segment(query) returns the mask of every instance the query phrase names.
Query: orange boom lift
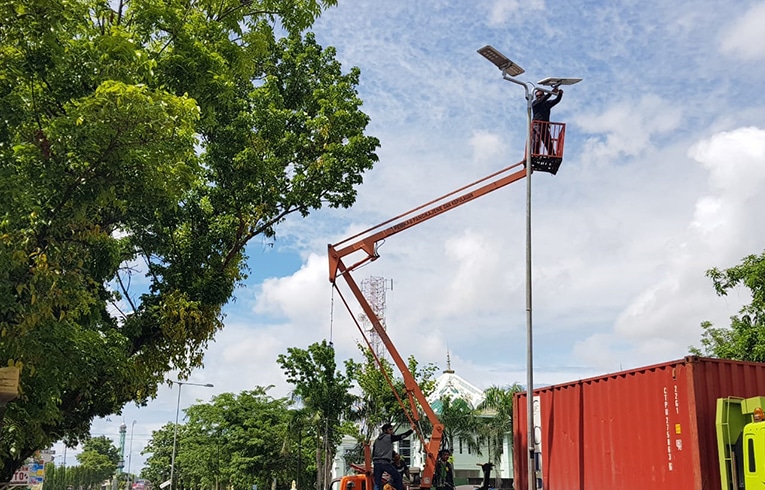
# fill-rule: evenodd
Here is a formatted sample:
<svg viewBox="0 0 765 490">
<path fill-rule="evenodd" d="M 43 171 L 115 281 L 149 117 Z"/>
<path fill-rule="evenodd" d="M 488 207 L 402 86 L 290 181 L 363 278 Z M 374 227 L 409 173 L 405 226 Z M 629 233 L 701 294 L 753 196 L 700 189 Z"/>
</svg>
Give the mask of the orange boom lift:
<svg viewBox="0 0 765 490">
<path fill-rule="evenodd" d="M 525 160 L 517 163 L 435 199 L 337 243 L 328 245 L 329 269 L 329 279 L 365 340 L 371 349 L 371 343 L 338 285 L 338 278 L 343 279 L 388 352 L 403 378 L 410 411 L 405 410 L 413 427 L 418 428 L 419 412 L 415 406 L 419 405 L 433 428 L 428 441 L 419 429 L 417 433 L 425 453 L 425 464 L 421 474 L 420 487 L 426 489 L 432 487 L 437 455 L 441 445 L 444 427 L 431 407 L 404 360 L 398 352 L 374 310 L 363 294 L 352 273 L 364 264 L 379 259 L 378 244 L 387 238 L 524 178 L 528 174 L 523 166 Z M 557 150 L 554 155 L 548 154 L 547 148 L 540 148 L 540 153 L 531 155 L 532 170 L 556 174 L 562 160 L 565 123 L 544 123 L 550 125 L 554 143 Z M 365 466 L 352 465 L 359 474 L 341 478 L 340 490 L 348 490 L 353 486 L 358 490 L 373 490 L 370 458 L 368 449 L 365 453 Z M 399 398 L 399 404 L 405 409 L 405 403 Z"/>
</svg>

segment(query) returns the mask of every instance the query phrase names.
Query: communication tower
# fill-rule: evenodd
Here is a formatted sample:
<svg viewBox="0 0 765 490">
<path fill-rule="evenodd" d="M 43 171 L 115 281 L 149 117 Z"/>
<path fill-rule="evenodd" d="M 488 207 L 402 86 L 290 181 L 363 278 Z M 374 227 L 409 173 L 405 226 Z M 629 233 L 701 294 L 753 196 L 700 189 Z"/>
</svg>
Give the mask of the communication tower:
<svg viewBox="0 0 765 490">
<path fill-rule="evenodd" d="M 385 317 L 386 305 L 386 290 L 389 282 L 383 277 L 377 276 L 371 276 L 361 281 L 361 289 L 364 296 L 370 305 L 373 311 L 380 321 L 383 329 L 387 330 Z M 362 313 L 359 318 L 368 336 L 373 352 L 380 358 L 384 358 L 386 350 L 380 338 L 366 314 Z M 393 290 L 393 281 L 390 280 L 390 289 Z"/>
</svg>

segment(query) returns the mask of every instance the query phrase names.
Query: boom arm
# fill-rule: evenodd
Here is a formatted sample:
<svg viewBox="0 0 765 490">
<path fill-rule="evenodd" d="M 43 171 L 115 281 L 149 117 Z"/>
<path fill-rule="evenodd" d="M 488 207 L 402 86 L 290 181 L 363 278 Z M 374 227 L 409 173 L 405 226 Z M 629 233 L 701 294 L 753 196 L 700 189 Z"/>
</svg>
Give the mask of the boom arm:
<svg viewBox="0 0 765 490">
<path fill-rule="evenodd" d="M 329 280 L 337 290 L 336 280 L 338 276 L 343 278 L 377 333 L 403 377 L 409 400 L 413 404 L 413 397 L 419 403 L 433 427 L 431 438 L 425 445 L 426 461 L 421 477 L 421 487 L 430 489 L 435 468 L 437 455 L 441 442 L 444 428 L 407 366 L 390 339 L 379 318 L 363 294 L 351 273 L 360 266 L 378 258 L 377 245 L 380 241 L 432 218 L 521 179 L 527 175 L 524 168 L 508 174 L 511 170 L 525 163 L 520 162 L 445 195 L 333 245 L 328 245 L 329 265 Z M 361 250 L 367 255 L 349 267 L 344 264 L 343 258 Z M 412 406 L 415 417 L 418 411 Z"/>
</svg>

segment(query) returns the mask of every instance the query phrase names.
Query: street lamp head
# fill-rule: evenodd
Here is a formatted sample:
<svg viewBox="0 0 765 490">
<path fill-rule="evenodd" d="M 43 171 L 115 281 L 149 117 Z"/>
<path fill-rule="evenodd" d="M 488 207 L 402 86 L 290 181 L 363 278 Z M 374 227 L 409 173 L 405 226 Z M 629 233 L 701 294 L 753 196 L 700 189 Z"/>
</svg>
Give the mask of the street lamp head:
<svg viewBox="0 0 765 490">
<path fill-rule="evenodd" d="M 210 383 L 204 384 L 178 380 L 174 381 L 171 380 L 170 383 L 173 384 L 183 385 L 196 386 L 212 388 L 214 387 L 214 385 Z"/>
<path fill-rule="evenodd" d="M 555 88 L 562 85 L 573 85 L 583 80 L 580 78 L 571 78 L 551 77 L 547 77 L 537 82 L 537 85 L 541 85 L 550 86 Z"/>
<path fill-rule="evenodd" d="M 509 76 L 514 77 L 524 73 L 524 69 L 513 62 L 491 45 L 486 45 L 476 51 Z"/>
</svg>

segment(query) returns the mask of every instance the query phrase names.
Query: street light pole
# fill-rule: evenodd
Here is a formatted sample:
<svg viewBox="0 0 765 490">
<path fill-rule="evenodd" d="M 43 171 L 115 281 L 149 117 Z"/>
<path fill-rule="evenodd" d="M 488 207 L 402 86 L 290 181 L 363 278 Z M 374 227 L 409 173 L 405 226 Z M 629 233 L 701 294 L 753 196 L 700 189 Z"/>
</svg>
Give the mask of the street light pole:
<svg viewBox="0 0 765 490">
<path fill-rule="evenodd" d="M 174 479 L 174 473 L 176 453 L 177 435 L 178 430 L 179 414 L 181 391 L 183 385 L 187 385 L 207 387 L 214 387 L 214 384 L 205 384 L 177 381 L 173 381 L 171 382 L 179 385 L 177 400 L 175 421 L 173 443 L 171 462 L 170 485 L 170 490 L 175 490 Z"/>
<path fill-rule="evenodd" d="M 527 348 L 527 452 L 528 490 L 536 490 L 535 453 L 535 443 L 533 409 L 533 349 L 532 306 L 531 209 L 531 177 L 532 173 L 531 150 L 532 98 L 530 87 L 535 86 L 531 83 L 518 80 L 514 78 L 526 71 L 491 46 L 487 45 L 477 51 L 483 56 L 497 66 L 502 71 L 503 79 L 524 87 L 527 104 L 527 120 L 525 165 L 527 186 L 526 191 L 526 326 Z"/>
<path fill-rule="evenodd" d="M 131 432 L 129 446 L 128 464 L 127 473 L 127 490 L 131 490 L 132 476 L 131 472 L 132 454 L 132 447 L 134 431 L 134 427 L 137 421 L 133 419 L 131 426 Z"/>
</svg>

